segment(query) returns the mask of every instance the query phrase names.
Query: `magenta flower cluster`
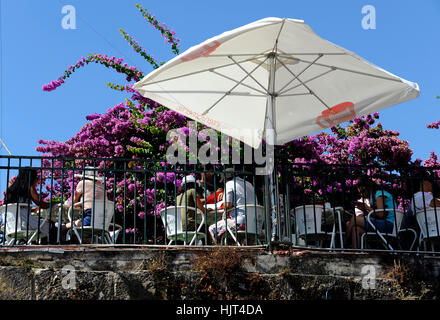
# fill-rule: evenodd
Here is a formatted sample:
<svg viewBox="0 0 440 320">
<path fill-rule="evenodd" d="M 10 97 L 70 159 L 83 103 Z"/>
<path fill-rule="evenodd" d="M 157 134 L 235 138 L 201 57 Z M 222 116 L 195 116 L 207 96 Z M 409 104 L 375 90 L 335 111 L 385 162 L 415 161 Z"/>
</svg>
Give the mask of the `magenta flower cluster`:
<svg viewBox="0 0 440 320">
<path fill-rule="evenodd" d="M 439 129 L 440 125 L 440 120 L 427 125 L 427 128 L 434 129 Z"/>
</svg>

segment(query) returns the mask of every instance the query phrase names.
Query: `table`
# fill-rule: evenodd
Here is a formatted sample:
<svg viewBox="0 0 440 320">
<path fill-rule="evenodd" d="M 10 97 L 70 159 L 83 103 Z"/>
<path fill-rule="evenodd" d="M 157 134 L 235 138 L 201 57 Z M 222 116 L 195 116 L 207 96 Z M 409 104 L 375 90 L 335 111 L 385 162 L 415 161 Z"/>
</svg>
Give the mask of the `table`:
<svg viewBox="0 0 440 320">
<path fill-rule="evenodd" d="M 52 205 L 51 208 L 45 209 L 41 209 L 43 213 L 43 210 L 47 211 L 47 218 L 51 217 L 51 220 L 55 222 L 60 222 L 64 224 L 70 222 L 68 215 L 68 212 L 70 207 L 64 207 L 62 204 L 59 203 Z M 81 216 L 81 210 L 79 207 L 78 209 L 74 209 L 74 219 Z"/>
<path fill-rule="evenodd" d="M 224 210 L 223 208 L 220 208 L 223 203 L 224 202 L 218 202 L 215 204 L 207 204 L 206 207 L 208 209 L 216 210 L 217 208 L 217 212 L 222 212 L 223 214 Z"/>
</svg>

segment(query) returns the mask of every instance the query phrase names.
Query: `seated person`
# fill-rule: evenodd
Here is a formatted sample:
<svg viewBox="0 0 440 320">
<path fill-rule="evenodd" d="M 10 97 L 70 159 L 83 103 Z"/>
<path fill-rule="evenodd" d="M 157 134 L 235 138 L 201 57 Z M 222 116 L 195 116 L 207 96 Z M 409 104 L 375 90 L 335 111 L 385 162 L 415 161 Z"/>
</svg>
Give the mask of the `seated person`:
<svg viewBox="0 0 440 320">
<path fill-rule="evenodd" d="M 39 212 L 39 208 L 46 209 L 50 207 L 49 203 L 44 201 L 40 196 L 37 190 L 37 186 L 40 180 L 38 179 L 37 170 L 29 167 L 20 169 L 18 175 L 15 179 L 11 179 L 9 183 L 4 201 L 5 204 L 11 204 L 22 203 L 29 204 L 29 208 L 31 208 L 32 202 L 38 206 L 31 209 L 32 212 Z M 41 225 L 42 220 L 37 217 L 30 214 L 29 210 L 21 210 L 20 215 L 22 225 L 21 226 L 22 229 L 37 230 L 39 225 Z M 40 230 L 41 233 L 49 233 L 49 227 L 53 228 L 54 227 L 53 223 L 47 220 L 48 224 L 45 224 Z"/>
<path fill-rule="evenodd" d="M 223 210 L 224 206 L 224 203 L 222 202 L 223 198 L 223 177 L 217 180 L 216 179 L 217 190 L 214 192 L 206 192 L 206 199 L 201 199 L 201 202 L 204 206 L 209 204 L 213 205 L 217 203 L 217 207 L 215 206 L 211 206 L 212 211 L 213 210 Z M 205 185 L 214 188 L 214 175 L 211 173 L 203 173 L 202 172 L 201 177 L 200 185 L 203 186 Z M 209 184 L 207 180 L 212 180 Z"/>
<path fill-rule="evenodd" d="M 414 214 L 419 211 L 423 211 L 427 209 L 435 207 L 440 210 L 440 198 L 434 198 L 433 191 L 433 186 L 431 181 L 426 177 L 421 179 L 418 189 L 419 191 L 415 193 L 411 202 L 411 208 Z"/>
<path fill-rule="evenodd" d="M 245 230 L 246 216 L 246 212 L 245 208 L 229 210 L 234 207 L 248 204 L 249 205 L 253 205 L 258 202 L 256 201 L 254 189 L 251 183 L 238 176 L 234 177 L 232 173 L 226 173 L 226 189 L 223 197 L 224 207 L 228 212 L 217 223 L 213 224 L 208 228 L 212 239 L 215 244 L 227 232 L 227 225 L 232 231 L 241 230 Z M 230 172 L 234 169 L 227 169 L 226 172 Z"/>
<path fill-rule="evenodd" d="M 79 182 L 75 190 L 73 198 L 73 204 L 77 204 L 73 209 L 82 209 L 82 218 L 77 219 L 73 221 L 75 227 L 87 226 L 91 226 L 93 202 L 93 200 L 106 200 L 105 196 L 104 191 L 103 177 L 97 176 L 97 173 L 92 170 L 88 170 L 81 174 L 76 174 L 73 176 L 83 178 L 83 180 Z M 62 235 L 63 235 L 62 239 L 64 239 L 67 232 L 72 226 L 70 222 L 62 226 Z M 64 207 L 67 209 L 72 205 L 68 199 L 64 204 Z M 84 208 L 82 207 L 84 200 Z"/>
<path fill-rule="evenodd" d="M 388 192 L 384 190 L 374 190 L 378 188 L 367 180 L 363 179 L 358 183 L 358 190 L 362 199 L 355 202 L 355 208 L 357 209 L 356 216 L 352 217 L 346 224 L 347 238 L 352 240 L 352 248 L 359 248 L 361 236 L 367 232 L 376 232 L 366 220 L 368 213 L 376 209 L 375 217 L 371 219 L 371 221 L 380 233 L 392 233 L 394 225 L 394 211 L 381 211 L 381 209 L 392 209 L 397 208 L 394 202 L 392 195 Z M 367 202 L 366 199 L 370 199 Z"/>
<path fill-rule="evenodd" d="M 192 208 L 196 208 L 200 209 L 205 214 L 205 208 L 202 202 L 202 191 L 201 187 L 197 187 L 196 181 L 194 177 L 189 175 L 183 179 L 180 187 L 178 193 L 176 200 L 176 206 L 188 207 Z M 196 221 L 198 227 L 202 217 L 195 214 L 194 210 L 188 209 L 186 211 L 183 209 L 181 210 L 182 226 L 183 230 L 194 231 L 196 230 Z M 213 222 L 213 215 L 207 213 L 206 217 L 208 225 Z M 212 211 L 208 209 L 207 212 Z"/>
</svg>

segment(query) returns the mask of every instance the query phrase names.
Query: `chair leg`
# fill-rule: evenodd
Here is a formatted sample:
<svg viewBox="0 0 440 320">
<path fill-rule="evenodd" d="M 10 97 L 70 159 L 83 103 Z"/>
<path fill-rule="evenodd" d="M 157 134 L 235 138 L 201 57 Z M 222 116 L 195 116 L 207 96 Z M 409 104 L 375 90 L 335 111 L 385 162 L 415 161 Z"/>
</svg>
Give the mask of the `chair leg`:
<svg viewBox="0 0 440 320">
<path fill-rule="evenodd" d="M 77 238 L 80 244 L 82 244 L 82 240 L 83 240 L 79 234 L 77 230 L 77 229 L 72 226 L 73 231 Z"/>
<path fill-rule="evenodd" d="M 361 235 L 360 244 L 361 242 L 361 250 L 363 250 L 365 245 L 365 239 L 366 233 L 365 233 Z"/>
<path fill-rule="evenodd" d="M 234 235 L 232 231 L 228 226 L 227 228 L 227 233 L 229 233 L 235 242 L 238 246 L 242 246 L 241 245 L 237 240 L 237 239 Z"/>
<path fill-rule="evenodd" d="M 414 239 L 410 247 L 410 250 L 411 252 L 416 242 L 417 238 L 417 233 L 413 230 L 410 231 L 414 233 Z"/>
</svg>

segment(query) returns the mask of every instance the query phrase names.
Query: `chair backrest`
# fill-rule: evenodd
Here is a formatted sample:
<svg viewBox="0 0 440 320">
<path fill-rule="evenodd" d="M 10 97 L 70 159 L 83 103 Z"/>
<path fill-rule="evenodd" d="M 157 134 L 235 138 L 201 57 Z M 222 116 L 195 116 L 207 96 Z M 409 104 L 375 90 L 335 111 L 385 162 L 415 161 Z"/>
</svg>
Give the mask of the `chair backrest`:
<svg viewBox="0 0 440 320">
<path fill-rule="evenodd" d="M 395 215 L 395 220 L 396 226 L 393 227 L 393 232 L 398 231 L 400 231 L 403 219 L 405 215 L 404 211 L 397 209 L 387 209 L 387 211 L 389 211 L 393 210 Z"/>
<path fill-rule="evenodd" d="M 182 221 L 182 214 L 185 214 L 185 211 L 191 210 L 194 212 L 195 209 L 193 207 L 183 206 L 171 206 L 160 210 L 160 214 L 163 224 L 166 228 L 167 238 L 177 234 L 182 234 L 186 232 L 193 232 L 197 230 L 183 230 Z M 200 226 L 198 223 L 196 227 Z"/>
<path fill-rule="evenodd" d="M 32 216 L 30 212 L 31 206 L 27 203 L 11 203 L 0 207 L 0 213 L 2 216 L 3 222 L 6 226 L 6 236 L 14 236 L 17 227 L 17 233 L 25 232 L 27 230 L 38 230 L 38 223 L 39 225 L 38 217 Z M 39 230 L 44 233 L 48 233 L 45 227 L 44 230 Z"/>
<path fill-rule="evenodd" d="M 421 230 L 422 236 L 423 238 L 440 237 L 440 208 L 430 208 L 428 209 L 419 211 L 416 212 L 416 218 L 418 223 Z"/>
<path fill-rule="evenodd" d="M 309 234 L 322 233 L 321 226 L 321 221 L 323 210 L 324 209 L 322 205 L 306 205 L 304 206 L 297 206 L 294 210 L 296 225 L 298 236 Z"/>
<path fill-rule="evenodd" d="M 237 209 L 243 209 L 246 215 L 246 221 L 245 230 L 240 232 L 245 232 L 259 235 L 263 235 L 264 212 L 264 207 L 260 205 L 251 205 L 247 204 L 249 205 L 243 205 L 237 206 Z"/>
<path fill-rule="evenodd" d="M 391 233 L 387 233 L 383 232 L 381 233 L 384 234 L 392 236 L 397 236 L 397 233 L 400 231 L 403 219 L 405 215 L 404 211 L 397 209 L 390 208 L 388 209 L 376 209 L 372 212 L 378 213 L 379 212 L 386 212 L 387 214 L 391 212 L 395 213 L 394 214 L 394 218 L 395 224 L 393 225 L 393 229 Z"/>
<path fill-rule="evenodd" d="M 85 200 L 84 203 L 88 202 L 92 204 L 92 220 L 90 226 L 93 226 L 94 229 L 105 230 L 108 230 L 111 222 L 114 215 L 114 202 L 107 200 L 100 200 L 97 199 L 93 200 Z M 84 202 L 80 202 L 81 204 Z M 103 228 L 104 225 L 104 229 Z"/>
</svg>

